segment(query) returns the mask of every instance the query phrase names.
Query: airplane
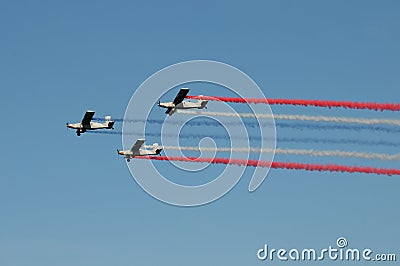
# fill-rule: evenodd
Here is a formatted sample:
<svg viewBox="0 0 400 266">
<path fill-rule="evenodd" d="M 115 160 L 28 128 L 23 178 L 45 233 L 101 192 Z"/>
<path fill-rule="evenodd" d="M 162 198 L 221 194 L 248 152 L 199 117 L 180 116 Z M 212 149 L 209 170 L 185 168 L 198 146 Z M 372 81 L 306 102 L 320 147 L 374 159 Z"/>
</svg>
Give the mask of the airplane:
<svg viewBox="0 0 400 266">
<path fill-rule="evenodd" d="M 137 139 L 136 141 L 130 150 L 125 150 L 121 151 L 117 149 L 117 153 L 120 155 L 124 155 L 124 159 L 125 157 L 129 163 L 131 159 L 137 156 L 142 156 L 159 155 L 163 149 L 162 147 L 157 144 L 159 143 L 154 143 L 153 145 L 142 148 L 143 145 L 145 141 L 144 139 Z"/>
<path fill-rule="evenodd" d="M 186 88 L 182 88 L 179 92 L 175 98 L 173 102 L 166 102 L 162 103 L 158 100 L 158 106 L 163 108 L 167 108 L 166 112 L 164 113 L 171 115 L 176 112 L 177 109 L 189 109 L 196 108 L 201 109 L 206 108 L 206 106 L 208 102 L 208 100 L 198 100 L 194 102 L 190 101 L 183 101 L 190 89 Z"/>
<path fill-rule="evenodd" d="M 105 116 L 105 122 L 103 123 L 95 122 L 91 122 L 92 119 L 95 113 L 94 111 L 87 110 L 81 122 L 79 123 L 75 123 L 71 124 L 69 123 L 65 123 L 68 128 L 76 129 L 76 132 L 77 136 L 81 136 L 80 135 L 88 130 L 105 129 L 115 129 L 113 128 L 115 121 L 111 121 L 111 116 Z"/>
</svg>

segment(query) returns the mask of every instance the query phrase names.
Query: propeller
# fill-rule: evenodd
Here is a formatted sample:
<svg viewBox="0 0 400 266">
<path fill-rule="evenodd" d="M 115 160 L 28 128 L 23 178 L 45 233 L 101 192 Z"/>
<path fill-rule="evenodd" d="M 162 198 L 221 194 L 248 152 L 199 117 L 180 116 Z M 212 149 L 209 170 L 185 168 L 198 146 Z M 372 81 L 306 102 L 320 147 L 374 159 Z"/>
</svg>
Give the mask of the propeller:
<svg viewBox="0 0 400 266">
<path fill-rule="evenodd" d="M 161 103 L 159 99 L 157 103 L 158 105 L 159 106 L 160 106 L 160 102 Z"/>
</svg>

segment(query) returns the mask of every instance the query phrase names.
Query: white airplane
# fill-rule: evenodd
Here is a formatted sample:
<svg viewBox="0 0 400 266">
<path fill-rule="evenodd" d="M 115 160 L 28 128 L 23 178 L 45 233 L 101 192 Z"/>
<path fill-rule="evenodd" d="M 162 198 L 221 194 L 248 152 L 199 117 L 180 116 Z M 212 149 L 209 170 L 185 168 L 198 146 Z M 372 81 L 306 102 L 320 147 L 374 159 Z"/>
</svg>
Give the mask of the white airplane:
<svg viewBox="0 0 400 266">
<path fill-rule="evenodd" d="M 75 123 L 71 124 L 66 122 L 66 126 L 69 128 L 76 129 L 76 132 L 77 136 L 81 136 L 80 135 L 88 130 L 105 129 L 114 129 L 113 127 L 115 122 L 111 120 L 111 116 L 105 116 L 105 122 L 103 123 L 95 122 L 91 122 L 92 119 L 95 113 L 94 111 L 87 110 L 81 122 L 79 123 Z"/>
<path fill-rule="evenodd" d="M 196 108 L 201 109 L 206 108 L 206 106 L 208 102 L 208 100 L 204 100 L 190 101 L 183 101 L 190 89 L 186 88 L 182 88 L 179 92 L 175 98 L 173 102 L 167 102 L 161 103 L 159 100 L 158 105 L 159 106 L 163 108 L 167 108 L 166 112 L 164 113 L 171 115 L 178 109 L 189 109 Z"/>
<path fill-rule="evenodd" d="M 129 163 L 131 159 L 137 156 L 145 156 L 156 155 L 160 155 L 161 151 L 163 150 L 161 146 L 158 145 L 158 143 L 154 143 L 154 144 L 150 146 L 145 146 L 143 149 L 142 147 L 145 141 L 144 139 L 138 139 L 134 144 L 130 150 L 126 150 L 120 151 L 117 148 L 117 153 L 120 155 L 124 155 L 124 159 L 125 157 Z"/>
</svg>

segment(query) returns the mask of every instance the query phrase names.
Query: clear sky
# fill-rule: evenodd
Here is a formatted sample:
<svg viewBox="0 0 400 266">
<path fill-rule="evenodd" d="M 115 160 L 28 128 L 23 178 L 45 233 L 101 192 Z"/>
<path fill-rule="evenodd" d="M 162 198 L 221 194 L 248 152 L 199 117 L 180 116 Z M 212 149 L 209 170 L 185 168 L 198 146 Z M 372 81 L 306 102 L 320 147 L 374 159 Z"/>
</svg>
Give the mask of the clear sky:
<svg viewBox="0 0 400 266">
<path fill-rule="evenodd" d="M 396 1 L 264 1 L 257 2 L 205 1 L 190 3 L 183 1 L 4 1 L 0 2 L 0 106 L 2 116 L 0 194 L 0 265 L 52 265 L 259 265 L 271 263 L 257 261 L 256 252 L 266 243 L 275 248 L 324 248 L 335 243 L 337 237 L 344 236 L 352 247 L 373 249 L 382 252 L 398 252 L 400 215 L 398 210 L 400 181 L 398 176 L 389 177 L 373 175 L 277 170 L 272 169 L 263 185 L 254 194 L 247 191 L 249 179 L 245 176 L 234 189 L 221 199 L 205 206 L 190 208 L 176 207 L 159 202 L 144 192 L 133 180 L 124 161 L 114 151 L 122 145 L 120 136 L 85 134 L 78 138 L 73 131 L 66 131 L 65 122 L 78 122 L 87 109 L 96 109 L 98 116 L 122 117 L 132 93 L 150 75 L 166 66 L 186 60 L 205 59 L 221 61 L 237 67 L 255 80 L 268 97 L 393 102 L 399 102 L 400 68 L 400 4 Z M 278 137 L 355 138 L 369 140 L 399 140 L 397 135 L 370 131 L 352 132 L 295 130 L 278 128 Z M 314 108 L 271 107 L 274 113 L 314 114 L 398 118 L 400 114 L 349 110 L 322 110 Z M 352 164 L 400 168 L 400 163 L 333 158 L 309 158 L 302 156 L 276 156 L 276 161 L 289 161 Z M 280 147 L 291 148 L 336 149 L 397 153 L 399 146 L 389 147 L 277 143 Z M 192 92 L 207 94 L 207 88 Z M 325 261 L 325 265 L 334 265 L 339 262 Z M 166 162 L 156 162 L 164 167 L 170 167 Z"/>
</svg>

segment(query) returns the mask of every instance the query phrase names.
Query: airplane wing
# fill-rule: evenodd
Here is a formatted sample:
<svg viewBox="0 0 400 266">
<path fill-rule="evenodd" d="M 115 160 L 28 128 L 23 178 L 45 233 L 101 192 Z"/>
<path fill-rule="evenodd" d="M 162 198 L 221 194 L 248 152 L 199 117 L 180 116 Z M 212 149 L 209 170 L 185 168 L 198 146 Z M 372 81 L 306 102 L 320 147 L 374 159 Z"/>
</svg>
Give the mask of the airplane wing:
<svg viewBox="0 0 400 266">
<path fill-rule="evenodd" d="M 81 123 L 83 124 L 81 125 L 90 125 L 90 123 L 95 113 L 94 111 L 89 111 L 90 110 L 86 111 L 86 112 L 83 118 Z"/>
<path fill-rule="evenodd" d="M 146 141 L 143 139 L 138 139 L 133 146 L 132 145 L 131 151 L 134 152 L 138 151 L 144 143 Z"/>
<path fill-rule="evenodd" d="M 175 98 L 173 102 L 174 104 L 175 105 L 176 105 L 182 102 L 188 93 L 190 89 L 186 88 L 181 88 L 179 92 Z"/>
</svg>

